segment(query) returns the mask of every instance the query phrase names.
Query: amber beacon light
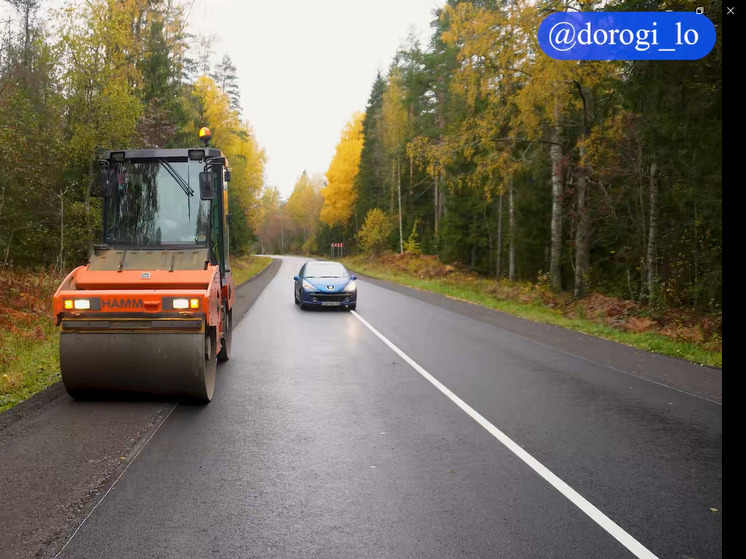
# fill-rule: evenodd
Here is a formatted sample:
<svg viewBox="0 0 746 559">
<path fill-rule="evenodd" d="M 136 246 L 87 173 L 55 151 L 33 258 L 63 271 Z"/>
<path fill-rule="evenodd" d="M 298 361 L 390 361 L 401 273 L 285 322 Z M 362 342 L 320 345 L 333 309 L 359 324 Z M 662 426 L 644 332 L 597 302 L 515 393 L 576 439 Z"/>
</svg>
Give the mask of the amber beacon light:
<svg viewBox="0 0 746 559">
<path fill-rule="evenodd" d="M 211 133 L 210 129 L 206 127 L 202 127 L 199 131 L 199 137 L 200 139 L 204 144 L 206 148 L 211 138 Z"/>
</svg>

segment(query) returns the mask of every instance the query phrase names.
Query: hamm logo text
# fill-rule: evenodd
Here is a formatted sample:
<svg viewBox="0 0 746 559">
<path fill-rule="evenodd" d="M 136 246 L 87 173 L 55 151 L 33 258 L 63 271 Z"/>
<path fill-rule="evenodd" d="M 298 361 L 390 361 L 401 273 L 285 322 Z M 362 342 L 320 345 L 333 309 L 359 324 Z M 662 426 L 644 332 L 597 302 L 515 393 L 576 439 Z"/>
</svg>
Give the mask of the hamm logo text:
<svg viewBox="0 0 746 559">
<path fill-rule="evenodd" d="M 139 309 L 143 308 L 143 301 L 135 299 L 114 299 L 110 300 L 102 300 L 101 305 L 103 309 Z"/>
</svg>

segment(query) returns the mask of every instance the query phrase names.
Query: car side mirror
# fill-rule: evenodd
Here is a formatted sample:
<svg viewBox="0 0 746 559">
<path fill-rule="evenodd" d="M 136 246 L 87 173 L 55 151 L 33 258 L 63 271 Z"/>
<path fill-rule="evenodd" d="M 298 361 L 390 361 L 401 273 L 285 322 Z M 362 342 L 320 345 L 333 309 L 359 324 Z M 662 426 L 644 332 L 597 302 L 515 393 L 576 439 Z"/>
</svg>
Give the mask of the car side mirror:
<svg viewBox="0 0 746 559">
<path fill-rule="evenodd" d="M 351 275 L 350 278 L 352 280 L 356 280 L 357 278 L 357 276 L 355 275 Z"/>
<path fill-rule="evenodd" d="M 201 200 L 212 200 L 215 198 L 214 181 L 214 172 L 202 172 L 199 174 L 199 178 L 200 196 Z"/>
<path fill-rule="evenodd" d="M 294 281 L 298 281 L 299 279 L 299 275 L 298 277 L 297 275 L 293 277 Z"/>
</svg>

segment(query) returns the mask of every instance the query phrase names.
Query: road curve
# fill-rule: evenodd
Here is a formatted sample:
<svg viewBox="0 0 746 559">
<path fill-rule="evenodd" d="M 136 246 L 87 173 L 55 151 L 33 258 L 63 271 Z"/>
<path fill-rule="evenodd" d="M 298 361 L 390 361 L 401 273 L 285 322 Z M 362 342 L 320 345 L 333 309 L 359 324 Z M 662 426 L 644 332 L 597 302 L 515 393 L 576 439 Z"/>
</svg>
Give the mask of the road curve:
<svg viewBox="0 0 746 559">
<path fill-rule="evenodd" d="M 614 368 L 542 340 L 448 306 L 360 279 L 358 314 L 401 353 L 397 353 L 351 312 L 302 312 L 292 303 L 292 279 L 304 260 L 285 256 L 281 268 L 234 331 L 232 359 L 220 368 L 215 398 L 209 406 L 177 405 L 61 552 L 59 557 L 574 557 L 633 557 L 633 553 L 592 515 L 584 511 L 424 377 L 412 363 L 444 385 L 467 406 L 599 511 L 652 557 L 721 557 L 721 500 L 722 407 L 716 402 L 630 374 L 622 368 L 624 350 L 636 364 L 636 351 L 619 346 Z M 678 362 L 682 377 L 693 374 L 688 363 Z"/>
</svg>

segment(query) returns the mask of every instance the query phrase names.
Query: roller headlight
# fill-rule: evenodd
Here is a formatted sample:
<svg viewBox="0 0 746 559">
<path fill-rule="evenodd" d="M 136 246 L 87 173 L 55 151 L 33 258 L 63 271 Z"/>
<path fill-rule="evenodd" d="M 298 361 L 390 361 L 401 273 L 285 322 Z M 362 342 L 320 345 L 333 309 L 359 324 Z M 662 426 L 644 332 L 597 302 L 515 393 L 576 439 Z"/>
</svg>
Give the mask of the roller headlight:
<svg viewBox="0 0 746 559">
<path fill-rule="evenodd" d="M 68 299 L 64 301 L 64 308 L 67 310 L 75 309 L 76 310 L 91 310 L 91 301 L 88 299 Z"/>
<path fill-rule="evenodd" d="M 352 293 L 356 291 L 356 282 L 352 279 L 347 285 L 343 291 L 343 292 L 348 293 Z"/>
<path fill-rule="evenodd" d="M 174 298 L 172 304 L 174 309 L 186 309 L 190 308 L 193 309 L 198 309 L 200 306 L 200 302 L 198 298 L 187 299 L 185 298 Z"/>
</svg>

